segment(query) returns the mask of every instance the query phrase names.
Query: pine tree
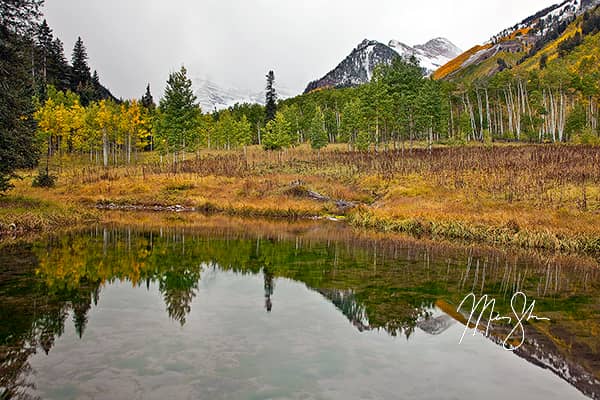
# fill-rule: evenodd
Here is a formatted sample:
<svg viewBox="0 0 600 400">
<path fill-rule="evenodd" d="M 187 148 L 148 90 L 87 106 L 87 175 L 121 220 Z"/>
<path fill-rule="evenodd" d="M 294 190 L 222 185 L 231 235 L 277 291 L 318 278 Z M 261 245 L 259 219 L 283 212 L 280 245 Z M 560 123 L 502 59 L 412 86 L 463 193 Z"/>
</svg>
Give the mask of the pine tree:
<svg viewBox="0 0 600 400">
<path fill-rule="evenodd" d="M 156 106 L 154 102 L 153 96 L 152 96 L 150 88 L 150 84 L 148 84 L 146 90 L 145 94 L 142 96 L 141 101 L 142 106 L 149 110 L 153 110 Z"/>
<path fill-rule="evenodd" d="M 185 158 L 186 147 L 195 142 L 194 135 L 198 132 L 197 127 L 198 116 L 201 112 L 196 102 L 196 97 L 193 92 L 191 80 L 187 76 L 187 70 L 183 66 L 180 71 L 176 72 L 170 74 L 164 96 L 161 100 L 159 106 L 161 114 L 160 131 L 165 148 L 163 149 L 173 153 L 175 163 L 177 160 L 178 153 L 182 153 Z"/>
<path fill-rule="evenodd" d="M 144 139 L 147 144 L 144 150 L 153 150 L 154 146 L 154 129 L 151 129 L 154 123 L 156 112 L 156 105 L 150 90 L 150 84 L 148 84 L 145 93 L 140 100 L 140 104 L 142 108 L 144 115 L 144 120 L 145 124 L 144 129 L 147 135 Z"/>
<path fill-rule="evenodd" d="M 276 91 L 274 87 L 275 76 L 273 71 L 268 71 L 270 72 L 266 75 L 267 83 L 266 89 L 265 122 L 267 123 L 270 121 L 274 120 L 277 112 L 277 96 Z"/>
<path fill-rule="evenodd" d="M 48 25 L 46 20 L 44 19 L 37 32 L 37 36 L 36 40 L 41 60 L 41 78 L 42 92 L 45 92 L 45 88 L 48 83 L 48 58 L 51 53 L 52 49 L 53 36 L 52 31 Z"/>
<path fill-rule="evenodd" d="M 542 70 L 546 68 L 548 60 L 548 55 L 544 53 L 540 58 L 539 65 L 540 69 Z"/>
<path fill-rule="evenodd" d="M 72 59 L 72 72 L 71 89 L 74 91 L 78 91 L 85 87 L 91 80 L 90 68 L 87 63 L 88 57 L 86 49 L 81 37 L 78 37 L 73 50 Z"/>
<path fill-rule="evenodd" d="M 323 112 L 321 108 L 317 106 L 314 117 L 311 122 L 310 130 L 309 134 L 310 138 L 311 147 L 316 150 L 319 150 L 327 145 L 328 141 L 328 136 L 327 132 L 325 128 L 325 117 Z"/>
<path fill-rule="evenodd" d="M 56 37 L 52 42 L 48 55 L 47 64 L 48 83 L 54 86 L 59 90 L 64 91 L 70 88 L 71 78 L 71 68 L 68 63 L 64 53 L 64 49 L 62 41 Z"/>
<path fill-rule="evenodd" d="M 91 83 L 94 88 L 98 88 L 100 85 L 100 81 L 99 76 L 96 70 L 94 70 L 91 79 Z"/>
<path fill-rule="evenodd" d="M 0 192 L 5 191 L 11 187 L 10 179 L 16 176 L 14 171 L 20 168 L 31 168 L 38 162 L 38 151 L 34 141 L 35 123 L 33 116 L 34 108 L 32 98 L 34 90 L 31 74 L 31 54 L 29 50 L 34 39 L 28 33 L 34 31 L 42 2 L 38 0 L 3 0 L 0 4 L 0 88 L 0 154 Z"/>
<path fill-rule="evenodd" d="M 90 81 L 88 85 L 91 89 L 93 93 L 91 96 L 90 101 L 96 101 L 102 99 L 103 95 L 102 94 L 102 89 L 98 72 L 94 70 L 91 77 Z"/>
</svg>

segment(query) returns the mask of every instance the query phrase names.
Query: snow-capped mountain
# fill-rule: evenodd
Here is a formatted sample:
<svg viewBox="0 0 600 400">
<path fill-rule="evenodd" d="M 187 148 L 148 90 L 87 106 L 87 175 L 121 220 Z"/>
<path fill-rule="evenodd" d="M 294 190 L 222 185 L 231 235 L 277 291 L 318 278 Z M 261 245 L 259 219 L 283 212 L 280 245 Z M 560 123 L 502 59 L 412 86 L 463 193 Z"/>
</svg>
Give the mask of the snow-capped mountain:
<svg viewBox="0 0 600 400">
<path fill-rule="evenodd" d="M 389 41 L 388 46 L 393 49 L 401 56 L 405 58 L 416 57 L 421 67 L 425 69 L 427 76 L 446 63 L 460 54 L 462 50 L 448 40 L 440 37 L 431 40 L 421 45 L 409 46 L 396 40 Z"/>
<path fill-rule="evenodd" d="M 566 0 L 561 3 L 550 6 L 525 19 L 511 28 L 506 29 L 492 37 L 488 43 L 493 43 L 510 36 L 515 32 L 520 30 L 538 28 L 534 31 L 539 37 L 544 35 L 555 26 L 563 22 L 569 22 L 575 16 L 583 12 L 591 7 L 600 3 L 598 0 Z"/>
<path fill-rule="evenodd" d="M 215 110 L 220 110 L 228 108 L 238 103 L 260 104 L 264 105 L 265 101 L 265 90 L 259 91 L 245 90 L 218 84 L 206 78 L 197 78 L 193 80 L 193 85 L 195 89 L 195 94 L 203 112 L 211 112 Z M 286 88 L 282 88 L 275 86 L 279 100 L 292 96 Z"/>
<path fill-rule="evenodd" d="M 412 47 L 395 40 L 390 41 L 388 45 L 375 41 L 365 39 L 334 69 L 322 78 L 308 84 L 305 93 L 318 89 L 331 87 L 335 88 L 355 86 L 369 82 L 376 66 L 383 64 L 389 64 L 399 56 L 407 59 L 413 56 L 417 58 L 426 75 L 430 74 L 436 69 L 461 53 L 461 50 L 445 38 L 436 38 L 424 44 Z"/>
<path fill-rule="evenodd" d="M 365 39 L 334 69 L 320 79 L 309 83 L 304 93 L 306 93 L 323 88 L 329 88 L 348 87 L 363 84 L 370 81 L 373 71 L 377 65 L 384 64 L 390 64 L 394 58 L 399 57 L 397 53 L 389 47 L 379 42 Z"/>
</svg>

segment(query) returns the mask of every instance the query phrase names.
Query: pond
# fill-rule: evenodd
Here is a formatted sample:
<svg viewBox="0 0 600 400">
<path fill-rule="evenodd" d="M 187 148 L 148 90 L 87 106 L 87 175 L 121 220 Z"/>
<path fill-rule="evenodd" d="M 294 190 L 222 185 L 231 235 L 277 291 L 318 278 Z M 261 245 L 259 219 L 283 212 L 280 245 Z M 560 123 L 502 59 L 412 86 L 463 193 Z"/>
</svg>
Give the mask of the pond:
<svg viewBox="0 0 600 400">
<path fill-rule="evenodd" d="M 557 399 L 600 398 L 600 273 L 591 260 L 555 255 L 535 255 L 357 233 L 341 224 L 321 222 L 279 223 L 211 217 L 194 227 L 111 224 L 36 240 L 6 243 L 0 247 L 0 398 L 83 399 L 475 399 Z M 510 315 L 512 295 L 520 291 L 535 301 L 535 314 L 543 319 L 524 322 L 524 341 L 515 333 L 509 342 L 514 349 L 504 349 L 503 341 L 513 324 L 493 320 L 489 333 L 469 329 L 470 304 L 458 311 L 458 306 L 469 293 L 496 299 L 496 315 Z"/>
</svg>

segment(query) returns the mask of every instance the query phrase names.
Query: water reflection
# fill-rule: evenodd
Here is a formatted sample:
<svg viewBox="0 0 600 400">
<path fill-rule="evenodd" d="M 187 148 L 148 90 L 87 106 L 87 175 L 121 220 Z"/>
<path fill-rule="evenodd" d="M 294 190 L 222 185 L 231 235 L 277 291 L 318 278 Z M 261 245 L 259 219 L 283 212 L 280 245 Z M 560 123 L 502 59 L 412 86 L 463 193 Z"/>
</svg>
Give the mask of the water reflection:
<svg viewBox="0 0 600 400">
<path fill-rule="evenodd" d="M 39 350 L 48 353 L 63 332 L 70 315 L 77 335 L 81 338 L 86 334 L 90 311 L 97 305 L 105 286 L 117 282 L 128 282 L 134 287 L 157 285 L 169 317 L 184 327 L 201 284 L 217 270 L 262 277 L 264 289 L 264 308 L 267 313 L 286 313 L 285 309 L 273 306 L 276 280 L 282 278 L 300 282 L 329 300 L 359 332 L 378 331 L 411 339 L 417 329 L 430 335 L 441 335 L 453 325 L 464 322 L 464 317 L 454 311 L 466 293 L 488 294 L 500 300 L 499 312 L 505 312 L 513 292 L 523 291 L 537 300 L 537 312 L 552 319 L 550 325 L 534 324 L 528 326 L 527 343 L 515 353 L 530 362 L 552 371 L 591 398 L 600 396 L 600 346 L 596 334 L 600 329 L 600 275 L 597 269 L 569 258 L 506 254 L 502 252 L 363 237 L 337 227 L 323 231 L 315 226 L 283 232 L 251 233 L 239 228 L 219 231 L 187 230 L 179 228 L 148 230 L 113 227 L 98 227 L 85 232 L 65 235 L 37 243 L 4 246 L 0 254 L 0 386 L 4 392 L 0 398 L 28 398 L 29 358 Z"/>
<path fill-rule="evenodd" d="M 265 307 L 268 313 L 272 311 L 272 302 L 271 297 L 274 292 L 274 276 L 269 267 L 264 267 L 263 270 L 264 283 L 265 297 Z"/>
</svg>

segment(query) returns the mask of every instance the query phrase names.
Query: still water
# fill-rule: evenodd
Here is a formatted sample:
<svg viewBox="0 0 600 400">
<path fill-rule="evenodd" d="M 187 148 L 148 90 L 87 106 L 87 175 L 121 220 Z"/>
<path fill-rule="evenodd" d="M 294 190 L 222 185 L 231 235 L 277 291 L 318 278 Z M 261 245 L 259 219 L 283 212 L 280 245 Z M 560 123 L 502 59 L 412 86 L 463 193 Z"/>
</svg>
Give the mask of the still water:
<svg viewBox="0 0 600 400">
<path fill-rule="evenodd" d="M 497 251 L 360 235 L 338 224 L 315 222 L 279 225 L 240 220 L 207 220 L 206 225 L 193 228 L 102 226 L 37 241 L 5 244 L 0 253 L 0 398 L 83 399 L 502 399 L 561 399 L 600 398 L 600 274 L 590 260 L 505 253 Z M 526 341 L 516 352 L 502 349 L 503 326 L 488 336 L 467 334 L 460 344 L 468 312 L 456 313 L 457 304 L 469 293 L 488 294 L 498 300 L 497 311 L 508 315 L 510 298 L 518 290 L 536 300 L 535 313 L 552 320 L 525 324 Z"/>
</svg>

